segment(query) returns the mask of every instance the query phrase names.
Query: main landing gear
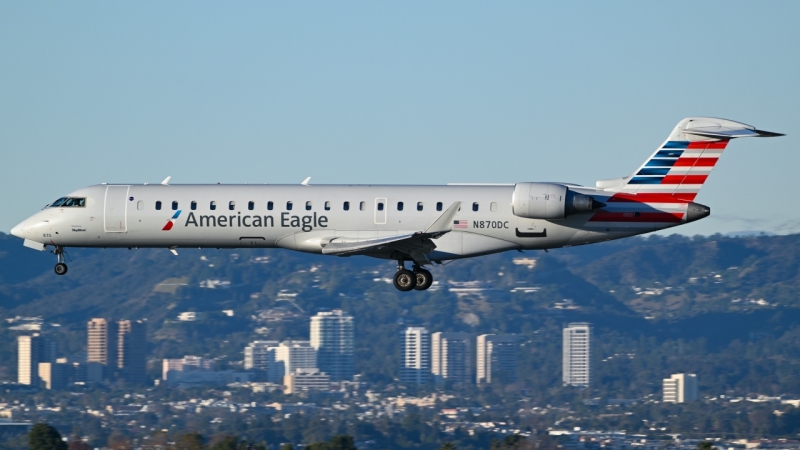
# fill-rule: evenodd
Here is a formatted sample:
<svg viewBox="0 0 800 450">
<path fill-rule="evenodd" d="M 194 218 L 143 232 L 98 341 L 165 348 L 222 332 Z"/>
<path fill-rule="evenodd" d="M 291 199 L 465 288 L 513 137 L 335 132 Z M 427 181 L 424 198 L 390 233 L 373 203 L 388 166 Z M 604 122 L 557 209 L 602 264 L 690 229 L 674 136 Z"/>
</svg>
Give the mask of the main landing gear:
<svg viewBox="0 0 800 450">
<path fill-rule="evenodd" d="M 63 275 L 67 273 L 68 268 L 65 262 L 65 251 L 64 247 L 60 246 L 56 246 L 52 253 L 57 256 L 57 263 L 55 266 L 54 270 L 57 275 Z"/>
<path fill-rule="evenodd" d="M 429 271 L 415 264 L 412 271 L 406 270 L 403 263 L 401 260 L 398 264 L 398 270 L 395 275 L 393 281 L 394 286 L 401 291 L 422 290 L 426 290 L 433 284 L 433 276 Z"/>
</svg>

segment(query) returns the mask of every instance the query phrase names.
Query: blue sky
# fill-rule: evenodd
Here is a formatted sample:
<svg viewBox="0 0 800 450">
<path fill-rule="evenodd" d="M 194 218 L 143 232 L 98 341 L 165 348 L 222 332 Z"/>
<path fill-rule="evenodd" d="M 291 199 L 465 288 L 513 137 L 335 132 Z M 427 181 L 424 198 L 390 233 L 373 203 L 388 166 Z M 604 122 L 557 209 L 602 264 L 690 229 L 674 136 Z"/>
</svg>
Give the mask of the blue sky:
<svg viewBox="0 0 800 450">
<path fill-rule="evenodd" d="M 696 201 L 712 207 L 712 217 L 676 230 L 688 234 L 757 230 L 782 233 L 800 231 L 800 210 L 796 205 L 795 170 L 800 164 L 795 142 L 800 134 L 800 51 L 799 2 L 724 2 L 236 2 L 0 2 L 0 191 L 0 230 L 5 231 L 57 197 L 80 187 L 103 182 L 159 182 L 170 174 L 174 183 L 298 183 L 310 175 L 313 183 L 410 183 L 560 181 L 594 185 L 595 180 L 629 175 L 660 144 L 680 118 L 696 115 L 718 116 L 789 134 L 784 138 L 739 140 L 731 144 Z"/>
</svg>

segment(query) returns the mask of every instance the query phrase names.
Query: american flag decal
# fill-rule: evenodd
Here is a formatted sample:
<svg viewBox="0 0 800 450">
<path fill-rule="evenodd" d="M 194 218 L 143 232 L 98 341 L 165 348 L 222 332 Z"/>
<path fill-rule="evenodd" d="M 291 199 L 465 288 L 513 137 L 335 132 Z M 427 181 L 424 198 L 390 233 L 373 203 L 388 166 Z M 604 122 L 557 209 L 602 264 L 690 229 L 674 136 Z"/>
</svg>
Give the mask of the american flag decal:
<svg viewBox="0 0 800 450">
<path fill-rule="evenodd" d="M 454 220 L 453 227 L 454 228 L 468 228 L 468 221 L 466 220 Z"/>
</svg>

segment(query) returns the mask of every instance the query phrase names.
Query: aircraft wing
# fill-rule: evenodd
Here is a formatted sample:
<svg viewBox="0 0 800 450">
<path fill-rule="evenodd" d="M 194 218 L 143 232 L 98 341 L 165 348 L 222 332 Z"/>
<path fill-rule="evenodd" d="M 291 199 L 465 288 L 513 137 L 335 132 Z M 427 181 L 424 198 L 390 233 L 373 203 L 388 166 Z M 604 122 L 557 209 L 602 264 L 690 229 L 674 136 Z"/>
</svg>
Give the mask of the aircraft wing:
<svg viewBox="0 0 800 450">
<path fill-rule="evenodd" d="M 373 238 L 357 238 L 339 237 L 331 238 L 327 243 L 323 243 L 322 254 L 345 256 L 360 254 L 380 252 L 399 252 L 418 263 L 429 263 L 428 254 L 437 246 L 431 241 L 453 230 L 453 220 L 461 205 L 461 202 L 454 202 L 445 212 L 424 231 Z"/>
</svg>

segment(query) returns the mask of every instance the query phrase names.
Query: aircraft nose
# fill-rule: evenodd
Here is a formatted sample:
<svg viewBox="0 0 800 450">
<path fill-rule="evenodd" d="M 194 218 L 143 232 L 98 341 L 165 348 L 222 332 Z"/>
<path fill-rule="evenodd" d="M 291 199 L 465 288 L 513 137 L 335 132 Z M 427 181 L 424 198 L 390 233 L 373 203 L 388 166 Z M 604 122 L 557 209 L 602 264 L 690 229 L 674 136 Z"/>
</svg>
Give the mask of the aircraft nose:
<svg viewBox="0 0 800 450">
<path fill-rule="evenodd" d="M 24 222 L 17 225 L 11 229 L 10 233 L 14 236 L 24 239 Z"/>
</svg>

